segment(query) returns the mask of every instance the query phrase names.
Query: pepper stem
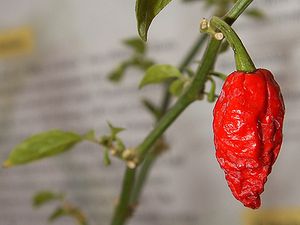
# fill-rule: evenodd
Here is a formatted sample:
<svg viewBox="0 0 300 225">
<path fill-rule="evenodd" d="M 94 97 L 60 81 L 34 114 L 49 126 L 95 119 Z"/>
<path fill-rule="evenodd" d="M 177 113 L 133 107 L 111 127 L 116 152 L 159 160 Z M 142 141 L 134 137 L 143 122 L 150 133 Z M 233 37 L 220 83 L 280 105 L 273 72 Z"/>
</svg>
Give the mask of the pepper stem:
<svg viewBox="0 0 300 225">
<path fill-rule="evenodd" d="M 256 69 L 254 64 L 247 51 L 242 42 L 234 30 L 226 22 L 219 18 L 214 16 L 210 21 L 210 25 L 214 28 L 216 28 L 221 31 L 224 35 L 229 44 L 233 50 L 234 52 L 236 67 L 237 70 L 249 73 L 255 71 Z"/>
</svg>

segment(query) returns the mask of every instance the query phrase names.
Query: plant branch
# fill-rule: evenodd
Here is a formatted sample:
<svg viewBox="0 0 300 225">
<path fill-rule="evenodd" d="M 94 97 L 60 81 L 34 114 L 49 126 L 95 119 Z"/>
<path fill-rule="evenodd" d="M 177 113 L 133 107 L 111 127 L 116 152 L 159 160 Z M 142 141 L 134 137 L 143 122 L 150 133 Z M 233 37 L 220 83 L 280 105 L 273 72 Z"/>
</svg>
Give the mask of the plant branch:
<svg viewBox="0 0 300 225">
<path fill-rule="evenodd" d="M 145 158 L 144 162 L 142 164 L 137 177 L 133 192 L 132 193 L 131 201 L 131 205 L 136 205 L 138 202 L 143 189 L 145 183 L 148 177 L 150 170 L 151 169 L 159 154 L 155 151 L 152 150 Z M 201 34 L 197 39 L 188 52 L 182 61 L 179 66 L 179 70 L 182 72 L 186 68 L 188 67 L 199 51 L 205 42 L 207 38 L 207 34 Z M 165 83 L 165 87 L 163 99 L 161 104 L 160 115 L 163 116 L 166 112 L 169 106 L 171 100 L 171 96 L 169 92 L 169 83 Z"/>
<path fill-rule="evenodd" d="M 161 136 L 164 132 L 173 122 L 185 109 L 188 106 L 198 98 L 199 91 L 203 91 L 206 78 L 214 64 L 216 59 L 221 42 L 217 40 L 211 38 L 207 48 L 203 56 L 201 63 L 198 68 L 196 75 L 192 83 L 185 93 L 180 97 L 174 105 L 160 120 L 154 128 L 144 140 L 137 148 L 138 153 L 141 161 L 143 160 L 153 145 Z M 115 211 L 112 221 L 111 225 L 121 225 L 125 224 L 128 214 L 127 214 L 130 208 L 129 203 L 129 199 L 132 193 L 132 190 L 134 186 L 134 177 L 136 169 L 131 169 L 127 168 L 124 176 L 122 189 L 120 201 Z M 223 19 L 230 25 L 236 20 L 253 0 L 238 0 L 233 7 L 225 16 Z"/>
<path fill-rule="evenodd" d="M 133 192 L 131 197 L 130 204 L 135 207 L 138 203 L 140 197 L 145 183 L 148 177 L 150 170 L 152 167 L 157 158 L 157 154 L 156 153 L 151 151 L 145 158 L 145 159 L 139 170 L 138 177 L 137 177 Z"/>
<path fill-rule="evenodd" d="M 123 180 L 120 198 L 115 209 L 113 218 L 111 222 L 111 225 L 119 225 L 124 224 L 126 220 L 130 215 L 130 209 L 129 205 L 131 193 L 133 189 L 136 170 L 137 169 L 131 169 L 127 167 L 126 168 Z"/>
<path fill-rule="evenodd" d="M 179 69 L 181 72 L 189 66 L 194 58 L 201 48 L 205 42 L 207 38 L 207 35 L 205 34 L 201 34 L 203 35 L 200 35 L 187 54 L 181 63 L 180 62 Z"/>
<path fill-rule="evenodd" d="M 143 189 L 144 184 L 147 179 L 149 172 L 157 158 L 157 154 L 152 151 L 144 157 L 145 159 L 141 166 L 139 173 L 137 177 L 136 182 L 134 189 L 132 193 L 131 204 L 136 205 Z M 186 67 L 188 67 L 207 39 L 208 35 L 204 34 L 198 37 L 198 38 L 179 65 L 179 69 L 182 73 Z M 161 112 L 161 116 L 164 116 L 168 109 L 171 100 L 171 96 L 168 90 L 169 83 L 165 83 L 165 91 L 164 96 L 162 101 Z M 238 10 L 244 10 L 251 3 L 243 5 L 238 5 L 234 6 L 230 13 L 226 16 L 228 22 L 230 17 L 233 21 L 243 12 Z"/>
<path fill-rule="evenodd" d="M 213 66 L 214 65 L 221 42 L 221 41 L 211 38 L 207 48 L 203 56 L 201 63 L 198 68 L 194 79 L 192 83 L 188 89 L 177 101 L 174 105 L 157 124 L 155 127 L 138 147 L 137 149 L 140 156 L 141 162 L 151 147 L 155 142 L 181 113 L 184 109 L 198 98 L 198 94 L 202 92 L 203 90 L 207 75 Z M 223 19 L 229 24 L 231 24 L 237 19 L 253 0 L 238 0 L 230 11 L 225 15 Z"/>
<path fill-rule="evenodd" d="M 253 1 L 254 0 L 238 0 L 234 5 L 223 18 L 223 20 L 227 22 L 230 25 L 232 25 L 235 21 L 246 9 Z"/>
<path fill-rule="evenodd" d="M 198 37 L 198 38 L 186 55 L 182 61 L 179 65 L 178 69 L 182 72 L 189 66 L 194 58 L 201 48 L 205 42 L 206 38 L 207 40 L 207 35 L 205 34 L 203 34 Z M 165 91 L 164 96 L 162 101 L 161 114 L 162 115 L 164 115 L 167 111 L 168 110 L 171 98 L 171 94 L 169 93 L 168 88 L 170 84 L 168 81 L 165 85 Z"/>
</svg>

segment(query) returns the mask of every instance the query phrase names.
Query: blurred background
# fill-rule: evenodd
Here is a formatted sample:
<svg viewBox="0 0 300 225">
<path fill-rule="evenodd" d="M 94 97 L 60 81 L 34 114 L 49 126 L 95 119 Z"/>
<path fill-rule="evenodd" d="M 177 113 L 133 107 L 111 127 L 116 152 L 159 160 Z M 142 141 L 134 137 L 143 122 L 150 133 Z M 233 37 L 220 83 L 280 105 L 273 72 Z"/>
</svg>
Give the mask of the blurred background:
<svg viewBox="0 0 300 225">
<path fill-rule="evenodd" d="M 0 2 L 0 162 L 4 161 L 13 147 L 28 136 L 38 132 L 57 128 L 84 133 L 94 128 L 99 136 L 108 133 L 106 121 L 127 129 L 120 135 L 130 147 L 139 143 L 153 126 L 153 119 L 142 106 L 141 97 L 147 96 L 155 101 L 160 99 L 163 90 L 157 86 L 151 86 L 139 91 L 137 87 L 143 74 L 137 70 L 129 70 L 121 85 L 112 84 L 107 78 L 108 73 L 132 53 L 122 45 L 121 40 L 137 35 L 133 0 L 71 0 L 31 0 L 23 1 L 12 0 Z M 300 2 L 296 0 L 255 0 L 250 8 L 258 8 L 264 11 L 265 19 L 254 19 L 243 15 L 234 25 L 257 66 L 270 69 L 280 84 L 285 98 L 286 110 L 284 141 L 281 152 L 262 194 L 262 209 L 257 211 L 247 210 L 232 196 L 214 156 L 214 151 L 211 125 L 213 104 L 204 101 L 193 103 L 167 132 L 167 139 L 171 147 L 156 163 L 135 216 L 130 225 L 208 225 L 269 224 L 262 218 L 273 218 L 277 215 L 282 215 L 276 224 L 300 224 L 300 196 L 298 174 L 300 167 L 299 161 L 300 87 L 298 72 L 300 68 Z M 72 151 L 55 157 L 7 170 L 0 169 L 0 225 L 36 225 L 47 224 L 47 218 L 54 209 L 56 204 L 50 204 L 37 210 L 32 207 L 32 196 L 39 190 L 49 190 L 66 193 L 69 199 L 81 207 L 90 220 L 90 224 L 108 225 L 119 189 L 124 166 L 119 160 L 113 160 L 112 165 L 106 168 L 102 162 L 102 153 L 97 146 L 90 143 L 81 143 Z M 199 22 L 201 18 L 211 16 L 214 10 L 199 0 L 184 4 L 180 1 L 174 1 L 154 20 L 149 33 L 149 56 L 158 62 L 177 65 L 199 34 Z M 219 57 L 216 70 L 228 73 L 234 70 L 233 53 L 229 51 Z M 64 217 L 56 224 L 71 225 L 75 221 Z M 218 90 L 222 87 L 219 81 Z"/>
</svg>

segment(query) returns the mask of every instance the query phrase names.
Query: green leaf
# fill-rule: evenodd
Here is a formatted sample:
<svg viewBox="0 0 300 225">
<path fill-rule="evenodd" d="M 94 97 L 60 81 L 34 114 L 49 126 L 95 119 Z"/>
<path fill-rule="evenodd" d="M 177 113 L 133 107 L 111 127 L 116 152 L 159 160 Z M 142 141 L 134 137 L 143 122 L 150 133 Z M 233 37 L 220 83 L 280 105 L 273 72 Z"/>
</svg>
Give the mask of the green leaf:
<svg viewBox="0 0 300 225">
<path fill-rule="evenodd" d="M 111 141 L 111 136 L 103 135 L 105 136 L 101 136 L 99 142 L 100 144 L 106 147 L 110 147 L 112 140 Z"/>
<path fill-rule="evenodd" d="M 109 152 L 109 149 L 107 148 L 106 147 L 103 153 L 103 162 L 105 166 L 109 166 L 111 163 Z"/>
<path fill-rule="evenodd" d="M 56 155 L 66 151 L 72 148 L 76 144 L 82 140 L 81 136 L 75 133 L 58 130 L 53 130 L 45 132 L 30 137 L 25 140 L 14 148 L 11 152 L 8 158 L 4 163 L 3 167 L 9 167 L 29 163 L 29 162 Z"/>
<path fill-rule="evenodd" d="M 172 1 L 170 0 L 136 0 L 136 6 L 135 6 L 137 22 L 138 32 L 143 41 L 147 41 L 147 36 L 148 30 L 152 21 L 157 14 L 168 4 Z"/>
<path fill-rule="evenodd" d="M 141 82 L 140 83 L 139 88 L 141 88 L 149 84 L 159 83 L 169 78 L 178 78 L 182 75 L 180 71 L 175 67 L 170 65 L 158 64 L 157 65 L 151 66 L 146 72 Z"/>
<path fill-rule="evenodd" d="M 123 43 L 127 46 L 131 48 L 136 52 L 141 54 L 145 53 L 146 49 L 146 45 L 144 41 L 142 41 L 138 36 L 137 38 L 133 38 L 124 40 Z"/>
<path fill-rule="evenodd" d="M 206 2 L 206 7 L 210 7 L 215 5 L 218 4 L 218 2 L 216 2 L 216 0 L 206 0 L 205 2 Z M 221 1 L 219 1 L 219 3 L 221 3 Z M 217 0 L 218 1 L 218 0 Z"/>
<path fill-rule="evenodd" d="M 120 152 L 124 151 L 126 147 L 125 146 L 123 142 L 120 138 L 116 137 L 115 144 L 115 149 L 119 152 Z"/>
<path fill-rule="evenodd" d="M 122 63 L 119 65 L 112 71 L 108 74 L 108 79 L 113 82 L 117 82 L 121 81 L 123 77 L 128 66 L 128 64 L 126 63 Z"/>
<path fill-rule="evenodd" d="M 53 222 L 58 219 L 64 216 L 70 215 L 69 214 L 68 210 L 67 212 L 63 207 L 59 207 L 55 209 L 53 213 L 52 213 L 48 219 L 49 222 Z"/>
<path fill-rule="evenodd" d="M 89 140 L 87 141 L 97 142 L 97 140 L 96 135 L 94 130 L 91 130 L 89 131 L 81 137 L 83 138 L 81 139 Z"/>
<path fill-rule="evenodd" d="M 50 191 L 39 191 L 33 198 L 33 206 L 35 207 L 39 207 L 49 202 L 56 200 L 61 200 L 63 199 L 63 195 L 62 194 L 54 193 Z"/>
<path fill-rule="evenodd" d="M 161 114 L 160 108 L 157 106 L 152 102 L 148 99 L 143 99 L 142 102 L 144 106 L 156 119 L 160 118 Z"/>
<path fill-rule="evenodd" d="M 188 3 L 193 2 L 206 1 L 204 0 L 182 0 L 182 1 Z"/>
<path fill-rule="evenodd" d="M 181 79 L 176 79 L 178 80 L 173 81 L 170 86 L 169 88 L 169 92 L 173 95 L 178 97 L 179 96 L 182 94 L 184 88 L 185 82 L 185 81 Z"/>
<path fill-rule="evenodd" d="M 117 134 L 125 130 L 125 128 L 117 127 L 113 126 L 110 122 L 107 122 L 109 127 L 111 131 L 111 135 L 112 139 L 115 139 Z"/>
<path fill-rule="evenodd" d="M 77 208 L 72 205 L 68 204 L 65 204 L 60 207 L 56 208 L 53 213 L 52 213 L 48 219 L 49 222 L 53 222 L 62 217 L 66 216 L 70 217 L 74 219 L 81 225 L 88 225 L 87 219 L 86 218 L 79 208 Z"/>
<path fill-rule="evenodd" d="M 137 60 L 136 58 L 135 65 L 142 70 L 146 71 L 147 69 L 155 64 L 153 61 L 153 60 L 142 57 L 139 57 Z"/>
<path fill-rule="evenodd" d="M 254 8 L 246 10 L 245 14 L 256 19 L 262 20 L 260 19 L 265 19 L 266 17 L 265 13 L 261 10 L 256 8 Z"/>
</svg>

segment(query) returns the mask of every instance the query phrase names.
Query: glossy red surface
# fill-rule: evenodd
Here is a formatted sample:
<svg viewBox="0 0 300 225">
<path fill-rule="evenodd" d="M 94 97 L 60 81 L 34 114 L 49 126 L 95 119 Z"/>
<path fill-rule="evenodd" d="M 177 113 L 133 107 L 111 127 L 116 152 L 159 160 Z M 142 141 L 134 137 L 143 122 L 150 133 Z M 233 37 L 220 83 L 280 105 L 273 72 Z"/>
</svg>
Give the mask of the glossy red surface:
<svg viewBox="0 0 300 225">
<path fill-rule="evenodd" d="M 261 205 L 260 195 L 264 190 L 264 185 L 275 161 L 278 155 L 282 141 L 282 125 L 285 111 L 283 99 L 278 85 L 270 71 L 263 69 L 258 69 L 252 73 L 234 72 L 228 76 L 224 84 L 220 95 L 216 103 L 213 114 L 214 114 L 213 126 L 217 160 L 225 173 L 225 177 L 234 196 L 246 206 L 255 209 Z"/>
</svg>

